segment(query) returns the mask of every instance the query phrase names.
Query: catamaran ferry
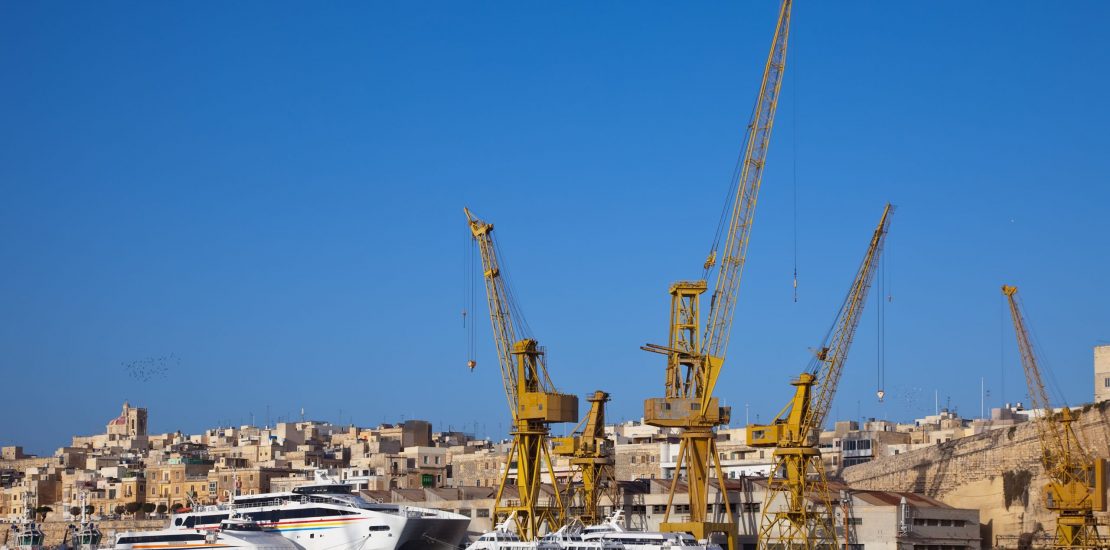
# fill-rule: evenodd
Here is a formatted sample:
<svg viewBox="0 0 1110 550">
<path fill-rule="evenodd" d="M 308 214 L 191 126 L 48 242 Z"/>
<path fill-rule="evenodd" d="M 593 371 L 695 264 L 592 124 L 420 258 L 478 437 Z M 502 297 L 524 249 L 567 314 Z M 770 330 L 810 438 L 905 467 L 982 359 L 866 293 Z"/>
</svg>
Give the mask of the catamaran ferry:
<svg viewBox="0 0 1110 550">
<path fill-rule="evenodd" d="M 232 513 L 253 520 L 265 531 L 279 533 L 302 550 L 445 550 L 458 547 L 465 536 L 471 518 L 459 514 L 424 508 L 371 502 L 351 492 L 351 485 L 324 483 L 298 487 L 288 492 L 236 496 L 231 504 L 198 507 L 172 516 L 170 529 L 193 530 L 217 529 Z"/>
</svg>

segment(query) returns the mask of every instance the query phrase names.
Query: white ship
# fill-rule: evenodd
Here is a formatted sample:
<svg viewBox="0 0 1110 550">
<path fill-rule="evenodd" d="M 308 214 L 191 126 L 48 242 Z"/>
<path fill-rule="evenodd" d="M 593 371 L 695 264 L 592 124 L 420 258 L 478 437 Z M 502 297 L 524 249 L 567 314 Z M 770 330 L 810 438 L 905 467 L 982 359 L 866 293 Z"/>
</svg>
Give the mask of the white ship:
<svg viewBox="0 0 1110 550">
<path fill-rule="evenodd" d="M 459 514 L 424 508 L 370 502 L 351 492 L 351 486 L 334 483 L 323 483 L 298 487 L 288 492 L 235 496 L 231 505 L 204 506 L 172 516 L 170 529 L 190 530 L 215 529 L 233 513 L 257 522 L 264 531 L 278 533 L 293 543 L 298 550 L 445 550 L 457 548 L 465 536 L 471 518 Z"/>
<path fill-rule="evenodd" d="M 582 539 L 588 541 L 604 540 L 618 542 L 627 550 L 657 550 L 672 549 L 680 547 L 684 550 L 722 550 L 720 545 L 705 541 L 700 541 L 691 535 L 686 533 L 647 531 L 630 531 L 623 527 L 623 511 L 618 510 L 603 524 L 586 527 L 582 533 Z"/>
<path fill-rule="evenodd" d="M 114 550 L 145 550 L 149 549 L 168 550 L 218 549 L 223 548 L 245 550 L 297 550 L 297 546 L 281 535 L 264 531 L 256 522 L 237 517 L 232 517 L 222 521 L 217 528 L 209 530 L 170 528 L 158 531 L 120 533 L 115 539 Z"/>
<path fill-rule="evenodd" d="M 580 523 L 565 526 L 534 541 L 523 541 L 510 527 L 513 515 L 496 526 L 494 530 L 484 534 L 466 548 L 466 550 L 625 550 L 619 542 L 601 539 L 587 540 L 582 536 L 583 529 Z"/>
</svg>

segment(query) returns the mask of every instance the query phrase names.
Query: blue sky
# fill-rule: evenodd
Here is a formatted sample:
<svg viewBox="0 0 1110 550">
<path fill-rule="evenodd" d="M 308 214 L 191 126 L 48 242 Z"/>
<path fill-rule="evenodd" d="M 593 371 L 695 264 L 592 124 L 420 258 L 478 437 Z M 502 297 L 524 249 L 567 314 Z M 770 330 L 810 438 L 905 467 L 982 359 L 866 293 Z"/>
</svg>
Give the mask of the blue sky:
<svg viewBox="0 0 1110 550">
<path fill-rule="evenodd" d="M 643 399 L 662 392 L 663 360 L 637 348 L 665 340 L 668 283 L 697 276 L 710 242 L 768 48 L 777 4 L 744 2 L 379 3 L 0 3 L 0 366 L 5 377 L 0 441 L 47 453 L 74 434 L 97 433 L 125 399 L 150 409 L 152 431 L 197 431 L 210 425 L 306 416 L 365 425 L 414 417 L 494 436 L 505 432 L 507 414 L 484 310 L 480 310 L 478 369 L 468 372 L 462 316 L 467 235 L 462 206 L 493 222 L 527 320 L 548 350 L 551 376 L 564 392 L 612 392 L 611 419 L 639 418 Z M 1108 218 L 1110 44 L 1103 33 L 1110 6 L 1104 3 L 963 2 L 875 3 L 797 3 L 789 63 L 745 272 L 729 356 L 717 393 L 734 408 L 734 425 L 775 415 L 834 315 L 886 200 L 897 204 L 886 256 L 886 403 L 876 403 L 876 322 L 873 302 L 864 318 L 834 406 L 835 416 L 909 418 L 933 411 L 934 394 L 966 415 L 979 414 L 981 377 L 989 389 L 988 405 L 1024 400 L 1021 371 L 998 285 L 1018 283 L 1059 396 L 1074 404 L 1091 399 L 1092 345 L 1110 342 Z M 142 378 L 127 368 L 150 360 L 166 367 Z M 798 252 L 799 302 L 790 295 L 795 245 Z"/>
</svg>

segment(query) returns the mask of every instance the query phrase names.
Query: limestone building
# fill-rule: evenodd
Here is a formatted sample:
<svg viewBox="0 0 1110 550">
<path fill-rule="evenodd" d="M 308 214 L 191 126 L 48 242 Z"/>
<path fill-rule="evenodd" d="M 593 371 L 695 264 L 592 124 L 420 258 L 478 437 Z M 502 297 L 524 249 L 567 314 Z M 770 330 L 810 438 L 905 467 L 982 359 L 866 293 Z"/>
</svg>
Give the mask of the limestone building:
<svg viewBox="0 0 1110 550">
<path fill-rule="evenodd" d="M 1095 403 L 1110 400 L 1110 345 L 1101 345 L 1094 348 L 1094 371 L 1095 375 L 1094 386 L 1094 399 Z"/>
</svg>

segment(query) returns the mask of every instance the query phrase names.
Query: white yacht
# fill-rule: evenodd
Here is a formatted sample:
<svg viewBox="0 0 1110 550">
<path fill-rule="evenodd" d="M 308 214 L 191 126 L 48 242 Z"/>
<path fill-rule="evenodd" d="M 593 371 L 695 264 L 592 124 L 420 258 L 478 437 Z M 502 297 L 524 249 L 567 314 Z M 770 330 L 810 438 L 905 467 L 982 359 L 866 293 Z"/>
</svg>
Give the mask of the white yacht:
<svg viewBox="0 0 1110 550">
<path fill-rule="evenodd" d="M 259 524 L 245 518 L 231 517 L 222 521 L 216 528 L 208 530 L 171 528 L 155 531 L 122 533 L 115 538 L 114 550 L 182 550 L 223 548 L 249 550 L 297 550 L 298 546 L 281 535 L 263 530 Z"/>
<path fill-rule="evenodd" d="M 516 533 L 498 528 L 483 534 L 466 548 L 466 550 L 563 550 L 560 545 L 552 541 L 547 540 L 523 541 Z"/>
<path fill-rule="evenodd" d="M 475 542 L 468 546 L 465 550 L 624 550 L 622 545 L 618 542 L 600 539 L 594 540 L 586 540 L 581 536 L 582 528 L 581 524 L 573 524 L 565 526 L 534 541 L 524 541 L 510 528 L 512 515 L 493 530 L 480 536 Z"/>
<path fill-rule="evenodd" d="M 684 550 L 722 550 L 720 545 L 706 541 L 700 541 L 690 534 L 684 533 L 649 531 L 631 531 L 624 528 L 623 523 L 623 511 L 618 510 L 603 524 L 585 527 L 582 533 L 583 540 L 591 541 L 596 540 L 607 540 L 621 543 L 626 550 L 657 550 L 672 549 L 680 547 Z"/>
<path fill-rule="evenodd" d="M 203 506 L 172 516 L 170 528 L 186 531 L 214 529 L 233 513 L 257 522 L 263 531 L 278 533 L 293 543 L 298 550 L 442 550 L 459 547 L 471 519 L 459 514 L 424 508 L 370 502 L 351 492 L 351 486 L 337 483 L 322 483 L 298 487 L 288 492 L 236 496 L 230 505 Z"/>
</svg>

